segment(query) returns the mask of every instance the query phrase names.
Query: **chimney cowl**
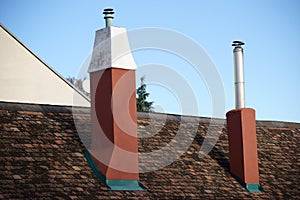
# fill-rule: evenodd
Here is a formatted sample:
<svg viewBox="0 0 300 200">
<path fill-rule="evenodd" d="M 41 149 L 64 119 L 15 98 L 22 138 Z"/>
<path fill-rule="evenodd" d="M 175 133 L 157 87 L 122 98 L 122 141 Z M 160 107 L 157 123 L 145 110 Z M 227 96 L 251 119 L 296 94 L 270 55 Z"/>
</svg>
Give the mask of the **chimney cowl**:
<svg viewBox="0 0 300 200">
<path fill-rule="evenodd" d="M 104 8 L 103 15 L 104 13 L 104 18 L 106 23 L 106 27 L 108 27 L 112 26 L 112 19 L 114 18 L 113 13 L 114 15 L 114 12 L 112 8 L 106 8 L 105 10 Z"/>
<path fill-rule="evenodd" d="M 242 47 L 240 46 L 245 45 L 245 43 L 241 41 L 233 41 L 232 47 L 233 46 L 238 47 Z"/>
</svg>

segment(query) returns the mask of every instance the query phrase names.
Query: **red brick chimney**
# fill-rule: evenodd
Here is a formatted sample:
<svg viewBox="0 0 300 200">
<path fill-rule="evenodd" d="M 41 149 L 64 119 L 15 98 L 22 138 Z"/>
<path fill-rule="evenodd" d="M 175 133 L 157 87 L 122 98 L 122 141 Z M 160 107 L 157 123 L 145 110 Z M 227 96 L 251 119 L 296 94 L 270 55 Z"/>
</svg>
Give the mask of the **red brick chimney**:
<svg viewBox="0 0 300 200">
<path fill-rule="evenodd" d="M 89 68 L 91 92 L 91 110 L 92 132 L 92 141 L 90 149 L 86 154 L 88 160 L 93 170 L 110 189 L 115 190 L 141 190 L 145 189 L 139 184 L 138 153 L 137 127 L 136 106 L 136 92 L 135 75 L 136 65 L 132 56 L 127 36 L 126 29 L 112 26 L 113 10 L 109 8 L 104 10 L 106 23 L 106 27 L 95 32 L 96 33 L 93 52 Z"/>
<path fill-rule="evenodd" d="M 243 50 L 241 46 L 245 43 L 237 41 L 234 41 L 232 45 L 236 47 L 233 49 L 234 54 L 235 76 L 235 97 L 236 109 L 230 111 L 226 113 L 227 121 L 227 128 L 229 140 L 229 151 L 230 167 L 230 171 L 235 178 L 250 192 L 259 192 L 259 181 L 258 158 L 257 148 L 256 133 L 256 127 L 255 110 L 251 108 L 245 108 L 244 87 Z"/>
</svg>

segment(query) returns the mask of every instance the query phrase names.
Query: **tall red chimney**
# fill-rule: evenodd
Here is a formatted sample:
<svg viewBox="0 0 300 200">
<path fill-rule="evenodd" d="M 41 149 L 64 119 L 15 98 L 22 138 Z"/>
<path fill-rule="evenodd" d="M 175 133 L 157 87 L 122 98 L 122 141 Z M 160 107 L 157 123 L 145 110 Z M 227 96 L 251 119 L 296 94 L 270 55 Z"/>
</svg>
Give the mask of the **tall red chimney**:
<svg viewBox="0 0 300 200">
<path fill-rule="evenodd" d="M 244 80 L 243 57 L 243 50 L 242 46 L 245 43 L 238 41 L 234 41 L 232 46 L 235 47 L 233 51 L 234 52 L 235 80 L 235 99 L 236 109 L 230 111 L 226 113 L 227 121 L 227 127 L 229 142 L 229 151 L 230 167 L 230 171 L 235 178 L 250 192 L 259 192 L 259 181 L 258 158 L 257 148 L 256 133 L 256 127 L 255 110 L 251 108 L 245 108 L 244 87 Z"/>
<path fill-rule="evenodd" d="M 97 31 L 96 32 L 94 47 L 89 68 L 91 92 L 91 110 L 92 132 L 92 141 L 90 149 L 86 154 L 88 160 L 94 171 L 104 182 L 111 190 L 141 190 L 145 189 L 139 184 L 138 155 L 137 125 L 136 108 L 136 94 L 135 75 L 136 65 L 130 50 L 126 29 L 112 26 L 113 9 L 109 8 L 104 10 L 106 23 L 106 27 Z"/>
</svg>

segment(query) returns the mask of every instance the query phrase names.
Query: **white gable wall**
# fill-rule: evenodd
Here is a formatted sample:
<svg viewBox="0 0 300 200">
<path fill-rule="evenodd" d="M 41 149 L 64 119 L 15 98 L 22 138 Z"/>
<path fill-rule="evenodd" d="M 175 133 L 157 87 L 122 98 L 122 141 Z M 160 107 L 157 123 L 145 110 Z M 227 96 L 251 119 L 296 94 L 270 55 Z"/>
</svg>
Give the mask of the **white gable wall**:
<svg viewBox="0 0 300 200">
<path fill-rule="evenodd" d="M 86 107 L 90 106 L 89 100 L 72 87 L 69 83 L 37 57 L 13 36 L 0 25 L 0 101 L 13 102 L 28 103 L 45 104 L 56 105 L 81 106 Z"/>
</svg>

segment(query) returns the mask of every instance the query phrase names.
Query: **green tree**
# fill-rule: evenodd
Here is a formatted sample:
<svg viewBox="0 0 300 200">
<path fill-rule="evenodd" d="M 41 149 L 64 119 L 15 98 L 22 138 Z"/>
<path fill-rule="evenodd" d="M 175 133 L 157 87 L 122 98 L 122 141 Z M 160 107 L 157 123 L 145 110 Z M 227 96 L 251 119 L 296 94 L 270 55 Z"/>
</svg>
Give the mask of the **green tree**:
<svg viewBox="0 0 300 200">
<path fill-rule="evenodd" d="M 153 108 L 152 106 L 154 102 L 151 102 L 147 101 L 147 97 L 150 95 L 146 90 L 146 85 L 144 81 L 145 81 L 145 76 L 144 76 L 140 78 L 141 82 L 139 87 L 138 87 L 136 91 L 137 93 L 136 106 L 137 104 L 137 111 L 147 112 L 151 112 Z"/>
</svg>

